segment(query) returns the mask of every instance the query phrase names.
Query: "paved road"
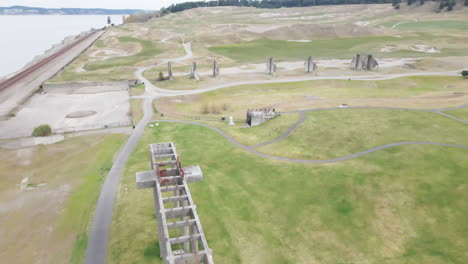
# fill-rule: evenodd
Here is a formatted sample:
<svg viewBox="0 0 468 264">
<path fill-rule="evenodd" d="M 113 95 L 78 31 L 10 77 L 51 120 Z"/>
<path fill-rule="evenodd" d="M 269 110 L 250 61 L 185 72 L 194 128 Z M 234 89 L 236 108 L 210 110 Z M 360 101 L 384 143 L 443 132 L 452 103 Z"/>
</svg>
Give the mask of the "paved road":
<svg viewBox="0 0 468 264">
<path fill-rule="evenodd" d="M 171 120 L 153 120 L 152 122 L 182 123 L 196 125 L 205 127 L 214 130 L 232 143 L 246 151 L 259 156 L 272 159 L 291 162 L 302 163 L 312 163 L 319 164 L 332 163 L 336 162 L 343 161 L 355 158 L 380 150 L 397 146 L 408 145 L 433 145 L 453 147 L 463 148 L 468 149 L 468 146 L 454 144 L 450 144 L 433 142 L 424 142 L 414 141 L 400 142 L 392 143 L 376 147 L 366 150 L 349 155 L 332 159 L 324 160 L 311 160 L 295 159 L 275 156 L 259 152 L 253 149 L 253 147 L 246 146 L 240 143 L 219 129 L 205 124 L 191 121 Z"/>
<path fill-rule="evenodd" d="M 109 234 L 117 188 L 118 188 L 120 175 L 122 174 L 125 164 L 141 137 L 148 122 L 152 119 L 153 115 L 152 99 L 146 99 L 143 104 L 144 114 L 142 119 L 135 128 L 128 140 L 120 151 L 116 159 L 114 160 L 113 165 L 107 176 L 102 188 L 95 211 L 94 217 L 88 240 L 88 245 L 85 260 L 86 264 L 102 264 L 106 263 L 107 250 L 108 244 Z M 135 73 L 137 77 L 142 77 L 142 73 L 145 69 L 140 69 Z"/>
<path fill-rule="evenodd" d="M 155 91 L 156 89 L 149 80 L 143 77 L 143 72 L 155 66 L 138 69 L 135 73 L 136 77 L 145 84 L 145 92 L 142 98 L 145 98 L 143 105 L 144 115 L 134 130 L 114 161 L 111 170 L 110 170 L 102 187 L 96 208 L 92 225 L 89 235 L 85 261 L 86 264 L 102 264 L 106 263 L 107 251 L 111 223 L 116 194 L 119 184 L 119 178 L 130 155 L 133 151 L 144 132 L 146 126 L 153 116 L 153 110 L 152 101 L 159 96 Z M 191 43 L 184 43 L 183 45 L 186 51 L 186 56 L 178 58 L 169 61 L 178 62 L 192 57 Z M 166 60 L 160 65 L 170 60 Z"/>
<path fill-rule="evenodd" d="M 71 49 L 55 58 L 51 61 L 30 73 L 10 87 L 0 92 L 0 118 L 5 116 L 12 110 L 23 103 L 24 100 L 34 93 L 41 84 L 49 79 L 53 76 L 85 50 L 105 32 L 104 30 L 97 30 L 94 34 L 77 45 L 72 47 Z"/>
<path fill-rule="evenodd" d="M 372 75 L 352 76 L 325 76 L 321 77 L 313 76 L 309 76 L 289 78 L 281 78 L 270 80 L 253 80 L 240 82 L 236 82 L 215 86 L 210 87 L 205 89 L 193 90 L 170 90 L 158 88 L 154 87 L 154 92 L 158 93 L 161 96 L 166 96 L 189 95 L 198 94 L 220 89 L 227 88 L 240 85 L 259 84 L 277 83 L 292 82 L 296 82 L 316 80 L 365 80 L 371 81 L 372 80 L 385 80 L 399 78 L 403 77 L 420 76 L 432 76 L 436 75 L 443 76 L 459 76 L 460 72 L 466 69 L 460 69 L 460 70 L 444 72 L 411 73 L 407 74 Z"/>
</svg>

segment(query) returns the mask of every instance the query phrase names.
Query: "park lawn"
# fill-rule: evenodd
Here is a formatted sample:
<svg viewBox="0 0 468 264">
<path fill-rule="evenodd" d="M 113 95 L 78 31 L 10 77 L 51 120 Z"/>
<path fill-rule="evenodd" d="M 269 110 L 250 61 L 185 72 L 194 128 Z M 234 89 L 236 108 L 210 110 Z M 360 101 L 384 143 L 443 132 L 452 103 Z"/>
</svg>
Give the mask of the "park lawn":
<svg viewBox="0 0 468 264">
<path fill-rule="evenodd" d="M 97 135 L 68 138 L 62 142 L 50 145 L 43 145 L 15 150 L 0 150 L 1 161 L 0 166 L 0 197 L 5 214 L 0 214 L 2 241 L 5 251 L 0 252 L 0 258 L 6 263 L 32 263 L 37 262 L 40 255 L 40 263 L 83 263 L 87 240 L 87 234 L 92 218 L 93 213 L 103 180 L 111 166 L 115 155 L 126 138 L 126 135 Z M 18 184 L 25 177 L 29 178 L 28 188 L 34 188 L 30 190 L 19 191 Z M 10 206 L 12 202 L 21 202 L 20 206 Z"/>
<path fill-rule="evenodd" d="M 340 109 L 334 110 L 308 112 L 306 121 L 302 124 L 287 138 L 276 143 L 258 148 L 258 151 L 278 156 L 301 159 L 311 159 L 318 160 L 335 158 L 348 155 L 390 143 L 412 141 L 425 141 L 463 145 L 468 146 L 467 127 L 462 123 L 435 113 L 400 110 L 366 109 Z"/>
<path fill-rule="evenodd" d="M 399 25 L 394 21 L 381 23 L 380 25 L 388 27 L 392 27 L 395 25 L 394 29 L 409 30 L 468 30 L 468 20 L 435 20 L 431 21 L 413 21 L 405 22 L 401 21 Z"/>
<path fill-rule="evenodd" d="M 98 81 L 117 81 L 130 80 L 135 78 L 134 75 L 135 68 L 133 66 L 122 66 L 110 68 L 101 69 L 92 71 L 80 72 L 76 72 L 71 66 L 77 63 L 73 63 L 69 66 L 68 66 L 59 74 L 47 82 L 55 83 L 68 82 L 75 82 Z"/>
<path fill-rule="evenodd" d="M 468 210 L 466 206 L 468 179 L 465 173 L 468 169 L 468 152 L 464 149 L 436 146 L 403 146 L 384 150 L 349 161 L 324 165 L 318 165 L 282 162 L 256 156 L 239 149 L 212 130 L 194 125 L 161 123 L 156 127 L 147 129 L 142 139 L 128 161 L 119 188 L 113 216 L 108 254 L 108 263 L 160 263 L 156 223 L 151 190 L 135 190 L 135 172 L 150 169 L 148 144 L 156 142 L 174 141 L 184 166 L 200 164 L 204 174 L 203 182 L 189 184 L 207 238 L 217 263 L 436 263 L 466 263 L 468 259 L 466 252 L 468 245 Z"/>
<path fill-rule="evenodd" d="M 208 48 L 209 51 L 219 54 L 243 63 L 250 62 L 264 62 L 268 58 L 273 56 L 277 61 L 292 60 L 303 60 L 308 56 L 312 55 L 317 59 L 351 59 L 357 53 L 372 53 L 376 58 L 389 57 L 411 57 L 444 56 L 459 56 L 467 54 L 466 50 L 453 48 L 446 43 L 442 45 L 443 43 L 426 34 L 419 34 L 418 36 L 408 37 L 404 39 L 392 36 L 377 36 L 327 39 L 317 39 L 310 42 L 291 42 L 284 40 L 261 39 L 238 43 L 215 46 Z M 379 50 L 386 45 L 412 45 L 420 43 L 422 41 L 428 45 L 440 44 L 441 53 L 423 53 L 411 50 L 398 50 L 390 53 Z"/>
<path fill-rule="evenodd" d="M 229 125 L 227 116 L 225 121 L 202 120 L 195 120 L 188 118 L 184 118 L 179 116 L 175 118 L 173 116 L 157 117 L 158 120 L 171 120 L 178 119 L 188 121 L 193 121 L 211 126 L 219 129 L 241 144 L 248 146 L 256 145 L 264 142 L 273 140 L 279 137 L 288 131 L 294 124 L 298 122 L 300 118 L 300 114 L 289 114 L 285 115 L 280 115 L 260 125 L 252 127 L 247 126 L 245 117 L 244 119 L 234 120 L 235 125 Z"/>
<path fill-rule="evenodd" d="M 129 94 L 130 92 L 130 96 L 136 96 L 143 95 L 145 91 L 145 86 L 142 82 L 141 84 L 139 84 L 133 87 L 130 87 Z"/>
<path fill-rule="evenodd" d="M 156 44 L 151 41 L 130 37 L 118 37 L 119 42 L 135 42 L 140 44 L 142 48 L 141 52 L 133 55 L 127 56 L 116 57 L 105 60 L 99 61 L 94 61 L 87 63 L 84 67 L 85 70 L 90 71 L 121 66 L 132 66 L 142 61 L 150 59 L 157 54 L 161 53 L 161 49 Z"/>
<path fill-rule="evenodd" d="M 415 101 L 412 107 L 418 108 L 431 108 L 448 107 L 452 101 L 457 107 L 459 102 L 451 100 L 463 100 L 462 96 L 447 100 L 455 92 L 463 92 L 468 93 L 468 83 L 459 77 L 443 76 L 416 76 L 377 81 L 322 80 L 287 83 L 256 84 L 235 86 L 208 92 L 200 95 L 180 96 L 173 98 L 163 98 L 155 101 L 155 107 L 161 112 L 168 114 L 175 113 L 189 115 L 203 115 L 203 110 L 206 105 L 210 106 L 215 105 L 220 111 L 220 115 L 232 116 L 236 119 L 245 119 L 246 110 L 252 108 L 274 108 L 278 111 L 283 111 L 327 107 L 327 100 L 333 102 L 335 107 L 342 103 L 337 102 L 349 99 L 369 98 L 367 104 L 374 104 L 375 99 L 379 99 L 379 106 L 398 106 L 404 103 L 403 97 Z M 434 97 L 434 100 L 421 99 L 417 97 Z M 385 102 L 386 98 L 397 98 L 392 101 Z M 229 105 L 228 110 L 222 110 L 223 105 Z"/>
<path fill-rule="evenodd" d="M 459 118 L 468 122 L 468 107 L 463 107 L 465 108 L 462 108 L 454 110 L 445 111 L 445 113 L 449 114 L 458 118 Z"/>
<path fill-rule="evenodd" d="M 144 114 L 143 111 L 143 103 L 144 99 L 130 99 L 130 103 L 132 119 L 133 124 L 136 125 L 142 118 Z"/>
</svg>

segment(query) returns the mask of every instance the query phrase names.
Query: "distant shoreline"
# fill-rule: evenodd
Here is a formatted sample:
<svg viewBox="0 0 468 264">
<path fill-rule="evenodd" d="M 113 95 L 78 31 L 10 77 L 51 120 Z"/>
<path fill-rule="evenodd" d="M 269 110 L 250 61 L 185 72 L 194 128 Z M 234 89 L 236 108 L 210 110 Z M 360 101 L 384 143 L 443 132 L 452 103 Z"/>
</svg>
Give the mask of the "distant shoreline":
<svg viewBox="0 0 468 264">
<path fill-rule="evenodd" d="M 0 7 L 0 15 L 127 15 L 139 13 L 144 12 L 153 12 L 153 11 L 137 9 L 114 9 L 92 8 L 44 8 L 38 7 L 16 6 L 12 6 L 8 7 Z"/>
</svg>

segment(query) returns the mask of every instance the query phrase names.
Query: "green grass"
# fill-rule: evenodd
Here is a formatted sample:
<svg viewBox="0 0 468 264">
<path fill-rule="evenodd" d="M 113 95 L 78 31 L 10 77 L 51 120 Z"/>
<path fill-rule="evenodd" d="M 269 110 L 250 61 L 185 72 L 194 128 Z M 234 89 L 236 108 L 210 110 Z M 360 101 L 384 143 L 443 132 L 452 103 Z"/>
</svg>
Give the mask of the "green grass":
<svg viewBox="0 0 468 264">
<path fill-rule="evenodd" d="M 95 61 L 87 63 L 84 68 L 85 70 L 90 71 L 121 66 L 132 66 L 140 62 L 150 59 L 154 56 L 161 52 L 161 49 L 157 45 L 157 44 L 147 40 L 139 39 L 131 37 L 118 37 L 117 39 L 121 42 L 133 42 L 138 43 L 142 46 L 142 51 L 134 55 L 117 57 L 101 61 Z"/>
<path fill-rule="evenodd" d="M 468 30 L 468 20 L 462 21 L 464 20 L 437 20 L 431 21 L 404 22 L 396 26 L 395 29 L 410 30 Z M 388 27 L 392 27 L 399 22 L 391 21 L 393 22 L 386 22 L 379 25 Z"/>
<path fill-rule="evenodd" d="M 151 190 L 135 190 L 135 172 L 149 169 L 148 144 L 155 142 L 173 141 L 184 165 L 199 164 L 204 172 L 204 182 L 189 184 L 207 238 L 217 263 L 434 263 L 466 263 L 468 259 L 466 252 L 468 245 L 468 210 L 466 206 L 468 179 L 465 175 L 468 170 L 468 152 L 464 149 L 435 146 L 403 146 L 377 152 L 354 160 L 326 165 L 308 165 L 275 161 L 255 156 L 239 149 L 211 130 L 193 125 L 161 123 L 158 127 L 147 129 L 141 141 L 127 163 L 118 192 L 113 218 L 108 258 L 108 263 L 162 263 L 158 255 L 156 223 Z"/>
<path fill-rule="evenodd" d="M 143 105 L 143 99 L 130 99 L 131 111 L 133 123 L 134 124 L 136 125 L 142 118 L 144 113 L 143 112 L 143 108 L 142 103 Z"/>
<path fill-rule="evenodd" d="M 446 113 L 454 116 L 466 121 L 468 121 L 468 107 L 464 107 L 464 108 L 454 110 L 446 111 L 444 112 Z"/>
<path fill-rule="evenodd" d="M 305 159 L 324 159 L 340 157 L 390 143 L 408 141 L 426 141 L 464 145 L 468 146 L 467 127 L 462 123 L 434 113 L 396 110 L 341 109 L 341 110 L 319 111 L 307 113 L 307 120 L 287 138 L 276 143 L 259 148 L 256 150 L 274 155 Z"/>
<path fill-rule="evenodd" d="M 130 95 L 133 96 L 138 96 L 144 94 L 145 90 L 145 86 L 142 82 L 141 84 L 139 84 L 135 86 L 130 88 Z"/>
<path fill-rule="evenodd" d="M 204 123 L 217 128 L 223 131 L 237 141 L 247 146 L 255 145 L 264 142 L 273 140 L 281 136 L 297 122 L 300 120 L 300 114 L 290 114 L 278 116 L 271 120 L 258 126 L 252 127 L 246 126 L 245 119 L 235 120 L 235 125 L 229 126 L 227 121 L 224 122 L 196 120 L 197 122 Z M 171 116 L 169 119 L 173 119 Z"/>
<path fill-rule="evenodd" d="M 9 244 L 1 254 L 2 263 L 37 263 L 39 254 L 42 263 L 82 263 L 87 240 L 87 234 L 89 225 L 100 190 L 103 179 L 112 164 L 113 157 L 125 139 L 126 135 L 90 135 L 68 138 L 59 143 L 12 150 L 0 149 L 0 197 L 3 211 L 0 215 L 2 243 Z M 18 183 L 25 177 L 30 178 L 27 187 L 32 189 L 24 191 L 19 191 Z M 21 202 L 20 206 L 16 205 L 17 201 Z"/>
<path fill-rule="evenodd" d="M 72 192 L 65 205 L 65 208 L 60 217 L 59 224 L 55 231 L 54 235 L 59 238 L 68 237 L 74 234 L 76 237 L 69 263 L 83 263 L 87 244 L 87 233 L 91 222 L 94 209 L 104 180 L 113 163 L 112 160 L 124 141 L 125 135 L 110 135 L 107 140 L 96 146 L 92 147 L 86 151 L 87 155 L 93 155 L 92 161 L 83 166 L 79 169 L 81 181 L 80 185 Z M 78 164 L 81 163 L 74 161 Z"/>
<path fill-rule="evenodd" d="M 207 48 L 212 52 L 231 58 L 239 62 L 261 62 L 265 61 L 272 56 L 279 61 L 284 60 L 300 60 L 305 59 L 308 55 L 312 55 L 316 58 L 322 59 L 327 58 L 350 59 L 357 53 L 361 53 L 366 52 L 374 54 L 377 59 L 380 57 L 417 57 L 426 56 L 459 55 L 466 54 L 466 50 L 441 47 L 442 52 L 435 54 L 418 52 L 410 50 L 399 50 L 391 53 L 381 52 L 380 49 L 385 45 L 417 44 L 423 41 L 430 44 L 436 40 L 427 35 L 422 34 L 418 36 L 408 37 L 404 39 L 390 36 L 379 36 L 329 39 L 319 39 L 308 42 L 290 42 L 282 40 L 261 39 L 241 43 L 221 45 Z"/>
<path fill-rule="evenodd" d="M 245 117 L 245 111 L 250 108 L 275 108 L 279 111 L 291 109 L 307 109 L 320 107 L 322 100 L 331 99 L 337 101 L 341 98 L 369 98 L 367 103 L 373 103 L 372 98 L 408 98 L 420 96 L 425 97 L 433 97 L 442 96 L 441 100 L 419 100 L 415 98 L 415 103 L 411 107 L 431 108 L 446 107 L 448 102 L 445 98 L 452 96 L 455 91 L 468 92 L 468 83 L 459 77 L 437 76 L 417 76 L 378 81 L 367 81 L 327 80 L 286 83 L 280 83 L 245 85 L 216 90 L 199 95 L 177 97 L 182 102 L 175 104 L 172 98 L 162 98 L 155 102 L 158 109 L 168 114 L 176 111 L 188 115 L 201 115 L 201 110 L 204 105 L 218 104 L 219 105 L 227 104 L 231 106 L 228 111 L 223 111 L 222 114 L 227 116 L 231 115 L 237 119 Z M 320 100 L 308 99 L 304 96 L 314 96 Z M 332 106 L 338 106 L 337 102 Z M 395 103 L 404 102 L 400 100 Z"/>
</svg>

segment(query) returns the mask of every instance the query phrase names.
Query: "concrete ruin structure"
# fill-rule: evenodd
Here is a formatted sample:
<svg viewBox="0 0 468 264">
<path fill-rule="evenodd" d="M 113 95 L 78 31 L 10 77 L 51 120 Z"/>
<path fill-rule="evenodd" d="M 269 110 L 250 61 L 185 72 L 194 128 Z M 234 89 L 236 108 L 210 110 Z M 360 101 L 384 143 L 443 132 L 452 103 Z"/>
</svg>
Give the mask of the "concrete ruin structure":
<svg viewBox="0 0 468 264">
<path fill-rule="evenodd" d="M 213 65 L 213 77 L 218 77 L 219 75 L 219 68 L 218 64 L 216 60 L 214 60 Z"/>
<path fill-rule="evenodd" d="M 313 57 L 311 56 L 309 56 L 305 62 L 304 64 L 305 72 L 308 73 L 312 73 L 316 71 L 317 70 L 317 66 L 315 62 L 313 61 Z"/>
<path fill-rule="evenodd" d="M 207 264 L 214 264 L 212 256 L 212 252 L 207 243 L 196 208 L 189 190 L 187 183 L 202 181 L 204 177 L 199 166 L 182 167 L 173 142 L 150 144 L 151 160 L 152 171 L 137 172 L 136 177 L 136 184 L 138 189 L 152 188 L 158 227 L 160 254 L 164 264 L 200 263 Z"/>
<path fill-rule="evenodd" d="M 373 55 L 369 54 L 356 54 L 351 63 L 351 68 L 355 70 L 364 70 L 368 71 L 371 70 L 375 70 L 377 69 L 379 64 L 378 63 L 373 57 Z"/>
<path fill-rule="evenodd" d="M 274 62 L 274 58 L 272 57 L 270 57 L 267 63 L 267 73 L 271 75 L 273 75 L 277 70 L 277 66 Z"/>
<path fill-rule="evenodd" d="M 171 62 L 168 62 L 168 76 L 169 80 L 173 80 L 173 79 L 172 63 Z"/>
<path fill-rule="evenodd" d="M 194 61 L 193 60 L 191 70 L 190 77 L 196 80 L 197 82 L 200 79 L 199 76 L 197 68 L 197 63 Z"/>
<path fill-rule="evenodd" d="M 247 112 L 247 116 L 246 123 L 250 126 L 256 126 L 266 122 L 271 119 L 279 115 L 280 114 L 275 111 L 275 109 L 249 109 Z"/>
</svg>

